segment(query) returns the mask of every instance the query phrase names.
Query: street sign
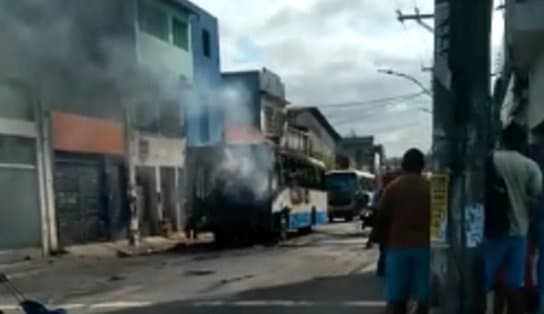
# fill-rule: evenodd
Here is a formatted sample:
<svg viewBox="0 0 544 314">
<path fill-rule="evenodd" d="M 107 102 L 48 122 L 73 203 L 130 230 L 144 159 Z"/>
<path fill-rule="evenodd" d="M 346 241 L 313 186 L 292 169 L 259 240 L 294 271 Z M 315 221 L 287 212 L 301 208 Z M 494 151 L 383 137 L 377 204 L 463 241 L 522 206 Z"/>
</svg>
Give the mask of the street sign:
<svg viewBox="0 0 544 314">
<path fill-rule="evenodd" d="M 447 244 L 446 233 L 447 219 L 448 197 L 449 175 L 445 173 L 433 173 L 430 180 L 431 184 L 431 189 L 430 193 L 431 201 L 431 244 L 434 246 L 443 246 Z"/>
</svg>

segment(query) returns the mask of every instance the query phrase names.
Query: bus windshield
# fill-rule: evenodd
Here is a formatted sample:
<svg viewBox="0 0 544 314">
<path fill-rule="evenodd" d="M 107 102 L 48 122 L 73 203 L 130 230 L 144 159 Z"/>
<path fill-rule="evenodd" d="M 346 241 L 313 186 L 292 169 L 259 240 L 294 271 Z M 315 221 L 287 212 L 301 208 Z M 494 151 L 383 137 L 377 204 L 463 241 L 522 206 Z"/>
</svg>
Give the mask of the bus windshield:
<svg viewBox="0 0 544 314">
<path fill-rule="evenodd" d="M 327 175 L 326 182 L 327 187 L 329 190 L 342 191 L 353 191 L 360 187 L 357 178 L 357 176 L 353 173 L 336 173 Z"/>
</svg>

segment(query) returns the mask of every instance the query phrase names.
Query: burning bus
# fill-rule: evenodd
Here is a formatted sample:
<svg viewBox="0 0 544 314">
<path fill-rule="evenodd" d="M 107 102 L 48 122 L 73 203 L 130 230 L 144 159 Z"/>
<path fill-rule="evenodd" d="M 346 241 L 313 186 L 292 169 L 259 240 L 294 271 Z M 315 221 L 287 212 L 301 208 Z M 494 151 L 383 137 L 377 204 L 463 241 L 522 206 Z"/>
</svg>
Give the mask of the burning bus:
<svg viewBox="0 0 544 314">
<path fill-rule="evenodd" d="M 247 243 L 274 238 L 284 238 L 290 230 L 309 231 L 314 225 L 327 223 L 327 195 L 325 187 L 325 164 L 298 152 L 287 150 L 266 139 L 257 131 L 237 128 L 227 130 L 224 143 L 215 146 L 198 148 L 194 154 L 196 159 L 192 170 L 194 174 L 193 205 L 190 220 L 199 222 L 202 228 L 213 232 L 218 244 L 227 244 L 233 242 Z"/>
</svg>

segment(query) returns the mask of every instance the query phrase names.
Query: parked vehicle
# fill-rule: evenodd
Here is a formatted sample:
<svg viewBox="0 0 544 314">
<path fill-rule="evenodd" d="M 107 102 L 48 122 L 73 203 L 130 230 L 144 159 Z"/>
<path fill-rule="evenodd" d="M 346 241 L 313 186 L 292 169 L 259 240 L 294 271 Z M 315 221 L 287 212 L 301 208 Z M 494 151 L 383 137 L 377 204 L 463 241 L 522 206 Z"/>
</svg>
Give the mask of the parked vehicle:
<svg viewBox="0 0 544 314">
<path fill-rule="evenodd" d="M 337 170 L 328 173 L 326 177 L 326 181 L 328 196 L 328 214 L 330 222 L 336 218 L 342 218 L 350 222 L 355 217 L 363 214 L 363 211 L 367 210 L 373 197 L 375 182 L 375 176 L 371 173 L 354 170 Z"/>
<path fill-rule="evenodd" d="M 214 147 L 202 148 L 197 163 L 195 196 L 201 206 L 192 214 L 199 216 L 191 219 L 203 222 L 199 230 L 209 230 L 213 232 L 218 243 L 225 244 L 236 242 L 248 243 L 273 237 L 285 237 L 290 230 L 310 231 L 313 225 L 327 223 L 327 193 L 325 187 L 325 164 L 303 154 L 278 148 L 273 144 L 267 143 L 231 144 Z"/>
</svg>

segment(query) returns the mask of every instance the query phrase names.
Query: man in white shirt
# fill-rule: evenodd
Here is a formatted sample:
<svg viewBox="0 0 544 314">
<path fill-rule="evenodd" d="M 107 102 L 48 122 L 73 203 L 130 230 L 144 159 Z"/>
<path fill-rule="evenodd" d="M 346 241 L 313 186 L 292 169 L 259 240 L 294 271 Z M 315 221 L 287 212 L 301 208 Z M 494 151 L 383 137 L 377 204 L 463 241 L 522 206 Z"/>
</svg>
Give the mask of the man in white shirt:
<svg viewBox="0 0 544 314">
<path fill-rule="evenodd" d="M 492 158 L 496 175 L 504 181 L 510 203 L 508 215 L 508 227 L 505 233 L 497 236 L 487 237 L 483 243 L 484 271 L 485 278 L 484 282 L 486 293 L 491 291 L 500 266 L 504 267 L 505 275 L 504 279 L 507 291 L 509 312 L 518 308 L 523 313 L 521 300 L 522 296 L 520 289 L 524 283 L 525 258 L 527 247 L 527 236 L 529 225 L 529 204 L 540 195 L 542 188 L 542 174 L 538 164 L 521 153 L 526 142 L 526 132 L 520 125 L 512 124 L 502 132 L 502 140 L 503 148 L 494 152 Z"/>
</svg>

